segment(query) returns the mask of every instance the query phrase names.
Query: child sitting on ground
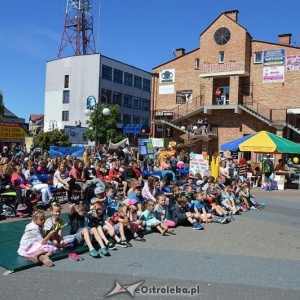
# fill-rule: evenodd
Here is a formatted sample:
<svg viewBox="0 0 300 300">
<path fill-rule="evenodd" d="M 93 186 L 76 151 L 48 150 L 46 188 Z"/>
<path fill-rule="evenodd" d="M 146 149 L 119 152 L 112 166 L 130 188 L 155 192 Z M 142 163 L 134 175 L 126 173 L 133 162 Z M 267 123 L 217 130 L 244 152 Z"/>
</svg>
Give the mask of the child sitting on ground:
<svg viewBox="0 0 300 300">
<path fill-rule="evenodd" d="M 177 226 L 181 226 L 192 225 L 194 229 L 199 230 L 203 229 L 203 227 L 199 222 L 199 221 L 196 217 L 196 215 L 188 211 L 188 201 L 186 197 L 184 196 L 180 196 L 177 201 L 177 205 L 176 203 L 170 210 L 171 215 L 171 219 L 176 225 Z"/>
<path fill-rule="evenodd" d="M 84 202 L 78 205 L 78 209 L 76 209 L 74 205 L 69 205 L 69 219 L 71 228 L 70 232 L 70 236 L 65 237 L 63 238 L 69 242 L 75 242 L 76 240 L 77 244 L 82 244 L 85 242 L 88 248 L 89 248 L 89 252 L 90 256 L 97 258 L 101 254 L 96 251 L 91 242 L 90 234 L 92 234 L 98 243 L 101 247 L 101 253 L 105 255 L 104 253 L 108 252 L 107 248 L 105 247 L 101 238 L 96 228 L 92 228 L 85 226 L 85 218 L 88 218 L 88 214 L 90 209 L 89 204 Z M 104 247 L 106 250 L 105 252 Z"/>
<path fill-rule="evenodd" d="M 130 247 L 132 246 L 127 240 L 125 236 L 125 228 L 130 228 L 130 225 L 128 217 L 124 214 L 127 209 L 125 204 L 120 204 L 118 208 L 118 211 L 113 214 L 109 219 L 108 221 L 113 227 L 115 231 L 115 233 L 119 236 L 120 234 L 121 239 L 119 243 L 117 242 L 116 246 L 126 247 Z"/>
<path fill-rule="evenodd" d="M 53 202 L 50 207 L 50 209 L 51 217 L 47 218 L 44 224 L 44 233 L 47 234 L 51 231 L 54 230 L 55 232 L 50 240 L 61 250 L 68 248 L 72 248 L 75 244 L 68 244 L 67 241 L 62 238 L 62 229 L 64 225 L 64 221 L 60 218 L 61 212 L 61 207 L 59 203 Z"/>
<path fill-rule="evenodd" d="M 133 185 L 134 190 L 133 191 L 132 193 L 128 195 L 128 199 L 136 200 L 137 201 L 137 205 L 138 211 L 137 213 L 139 217 L 140 216 L 142 212 L 142 205 L 144 201 L 144 197 L 142 195 L 142 189 L 141 185 L 137 182 L 136 181 Z"/>
<path fill-rule="evenodd" d="M 114 197 L 114 188 L 110 186 L 108 186 L 105 188 L 105 192 L 107 203 L 106 213 L 108 217 L 110 217 L 115 214 L 118 210 L 118 205 L 116 199 Z"/>
<path fill-rule="evenodd" d="M 138 232 L 144 230 L 145 228 L 146 222 L 141 220 L 139 220 L 138 207 L 138 202 L 134 199 L 127 199 L 125 202 L 125 204 L 127 208 L 127 215 L 129 219 L 131 227 L 131 233 L 133 233 L 133 236 L 136 241 L 140 241 L 145 242 L 146 240 L 142 237 L 138 235 Z"/>
<path fill-rule="evenodd" d="M 167 215 L 168 211 L 168 207 L 166 204 L 166 196 L 164 195 L 158 195 L 156 198 L 156 204 L 154 208 L 154 210 L 156 214 L 156 218 L 161 221 L 166 228 L 168 228 L 168 233 L 174 234 L 174 230 L 169 228 L 171 227 L 171 228 L 176 226 L 175 222 L 171 220 L 168 220 Z"/>
<path fill-rule="evenodd" d="M 114 239 L 119 246 L 123 247 L 127 247 L 127 245 L 123 245 L 123 244 L 119 242 L 121 241 L 119 237 L 116 234 L 112 225 L 108 222 L 106 222 L 106 217 L 104 214 L 103 209 L 103 205 L 101 201 L 95 201 L 92 206 L 92 211 L 89 217 L 89 225 L 91 228 L 95 227 L 108 249 L 115 249 L 115 244 L 107 239 L 105 232 L 107 232 L 110 237 Z"/>
<path fill-rule="evenodd" d="M 154 211 L 155 203 L 151 200 L 147 200 L 149 201 L 144 202 L 144 205 L 145 209 L 142 214 L 140 218 L 140 220 L 146 221 L 146 226 L 149 228 L 155 228 L 162 234 L 160 235 L 165 235 L 165 234 L 168 230 L 169 229 L 165 227 L 163 223 L 156 218 L 156 215 Z"/>
<path fill-rule="evenodd" d="M 225 186 L 223 190 L 221 192 L 221 201 L 223 206 L 227 208 L 227 210 L 231 211 L 234 214 L 239 214 L 239 210 L 237 208 L 235 204 L 234 198 L 234 194 L 231 191 L 231 186 Z"/>
<path fill-rule="evenodd" d="M 264 205 L 262 202 L 260 206 L 260 204 L 256 202 L 255 198 L 251 195 L 250 190 L 250 189 L 247 183 L 245 183 L 242 188 L 242 189 L 239 193 L 239 198 L 242 202 L 243 204 L 243 208 L 247 208 L 248 211 L 250 209 L 253 210 L 261 209 Z"/>
<path fill-rule="evenodd" d="M 43 231 L 43 227 L 45 220 L 44 210 L 37 210 L 33 215 L 32 222 L 26 225 L 25 231 L 21 239 L 19 248 L 17 252 L 21 256 L 23 256 L 35 263 L 39 261 L 43 263 L 45 266 L 50 267 L 54 265 L 52 261 L 50 260 L 50 256 L 59 252 L 58 248 L 54 244 L 49 242 L 50 240 L 56 232 L 55 230 L 50 231 L 45 237 Z"/>
<path fill-rule="evenodd" d="M 206 193 L 207 192 L 203 191 L 197 194 L 196 192 L 195 198 L 197 199 L 193 201 L 193 204 L 191 208 L 191 212 L 193 212 L 197 215 L 198 213 L 198 217 L 202 222 L 206 223 L 210 223 L 213 222 L 220 223 L 222 224 L 227 223 L 227 218 L 221 217 L 216 216 L 212 214 L 210 210 L 204 202 L 204 201 L 206 197 Z"/>
</svg>

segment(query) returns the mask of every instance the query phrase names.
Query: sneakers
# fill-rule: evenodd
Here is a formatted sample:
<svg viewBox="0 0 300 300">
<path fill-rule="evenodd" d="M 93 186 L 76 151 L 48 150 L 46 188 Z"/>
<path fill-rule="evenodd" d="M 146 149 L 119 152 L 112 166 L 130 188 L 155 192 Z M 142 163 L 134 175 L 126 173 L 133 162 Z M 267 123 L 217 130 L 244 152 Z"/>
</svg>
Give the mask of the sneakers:
<svg viewBox="0 0 300 300">
<path fill-rule="evenodd" d="M 235 219 L 232 214 L 230 214 L 226 217 L 228 218 L 232 221 L 236 220 Z"/>
<path fill-rule="evenodd" d="M 226 216 L 225 216 L 221 218 L 220 224 L 224 224 L 228 223 L 228 220 Z"/>
<path fill-rule="evenodd" d="M 68 254 L 70 255 L 68 257 L 73 260 L 77 261 L 81 261 L 85 259 L 81 256 L 73 252 Z"/>
<path fill-rule="evenodd" d="M 252 207 L 251 205 L 250 210 L 256 210 L 258 209 L 253 206 Z"/>
<path fill-rule="evenodd" d="M 199 223 L 198 222 L 194 222 L 193 225 L 193 229 L 198 230 L 204 229 L 204 227 Z"/>
<path fill-rule="evenodd" d="M 112 242 L 109 241 L 107 244 L 107 247 L 110 249 L 115 249 L 116 248 L 116 244 Z"/>
<path fill-rule="evenodd" d="M 101 247 L 100 254 L 103 254 L 105 256 L 109 256 L 109 252 L 107 248 L 105 247 L 103 247 L 102 249 Z"/>
<path fill-rule="evenodd" d="M 89 251 L 89 255 L 95 258 L 98 258 L 100 256 L 98 252 L 93 248 Z"/>
<path fill-rule="evenodd" d="M 126 241 L 121 240 L 115 244 L 117 245 L 115 246 L 123 247 L 124 248 L 128 247 L 128 245 Z"/>
<path fill-rule="evenodd" d="M 146 242 L 146 240 L 142 237 L 138 236 L 134 238 L 134 240 L 144 242 Z"/>
<path fill-rule="evenodd" d="M 132 244 L 130 242 L 126 241 L 127 245 L 127 247 L 132 247 Z"/>
</svg>

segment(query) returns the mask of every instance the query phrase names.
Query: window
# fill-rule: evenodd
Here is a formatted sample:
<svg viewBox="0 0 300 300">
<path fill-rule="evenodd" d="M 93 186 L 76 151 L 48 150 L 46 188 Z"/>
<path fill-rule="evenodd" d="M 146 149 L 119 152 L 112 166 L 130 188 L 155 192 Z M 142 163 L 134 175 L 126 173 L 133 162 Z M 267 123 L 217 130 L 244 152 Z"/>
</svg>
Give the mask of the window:
<svg viewBox="0 0 300 300">
<path fill-rule="evenodd" d="M 198 70 L 199 70 L 200 66 L 200 59 L 198 58 L 196 59 L 195 60 L 195 69 Z"/>
<path fill-rule="evenodd" d="M 131 124 L 131 115 L 125 114 L 123 114 L 123 124 Z"/>
<path fill-rule="evenodd" d="M 64 84 L 64 88 L 69 88 L 69 75 L 65 75 Z"/>
<path fill-rule="evenodd" d="M 143 78 L 143 90 L 148 91 L 150 91 L 150 80 Z"/>
<path fill-rule="evenodd" d="M 111 90 L 103 89 L 102 90 L 102 94 L 100 102 L 104 104 L 111 104 L 112 102 L 112 98 L 111 100 L 112 95 L 112 91 Z"/>
<path fill-rule="evenodd" d="M 262 63 L 262 52 L 255 52 L 254 55 L 254 63 Z"/>
<path fill-rule="evenodd" d="M 123 105 L 127 107 L 132 107 L 132 96 L 124 94 L 124 103 Z"/>
<path fill-rule="evenodd" d="M 144 99 L 143 98 L 142 105 L 142 110 L 146 110 L 150 111 L 150 100 Z"/>
<path fill-rule="evenodd" d="M 142 117 L 142 124 L 146 124 L 149 125 L 149 118 L 145 117 Z"/>
<path fill-rule="evenodd" d="M 117 104 L 120 106 L 122 106 L 122 93 L 114 92 L 113 93 L 113 103 L 114 105 Z"/>
<path fill-rule="evenodd" d="M 108 66 L 104 65 L 102 67 L 102 78 L 110 80 L 112 80 L 112 68 Z"/>
<path fill-rule="evenodd" d="M 121 83 L 123 83 L 123 71 L 116 69 L 114 69 L 114 82 Z"/>
<path fill-rule="evenodd" d="M 133 75 L 126 72 L 125 71 L 124 78 L 124 84 L 130 86 L 132 86 L 132 83 Z"/>
<path fill-rule="evenodd" d="M 69 111 L 62 111 L 62 121 L 69 121 Z"/>
<path fill-rule="evenodd" d="M 159 124 L 156 124 L 156 131 L 159 132 L 163 132 L 163 125 Z"/>
<path fill-rule="evenodd" d="M 64 92 L 63 90 L 63 103 L 69 103 L 70 93 L 70 91 L 69 90 L 65 90 Z"/>
<path fill-rule="evenodd" d="M 139 88 L 141 89 L 142 87 L 142 78 L 138 76 L 134 76 L 134 87 Z"/>
<path fill-rule="evenodd" d="M 133 102 L 133 107 L 136 108 L 141 109 L 141 98 L 139 97 L 134 97 Z"/>
<path fill-rule="evenodd" d="M 141 117 L 139 116 L 133 116 L 133 124 L 140 124 Z"/>
<path fill-rule="evenodd" d="M 214 37 L 215 42 L 219 45 L 224 45 L 230 40 L 231 34 L 229 30 L 225 27 L 221 27 L 215 32 Z"/>
<path fill-rule="evenodd" d="M 122 115 L 121 113 L 118 113 L 118 119 L 120 122 L 121 124 L 123 122 Z"/>
<path fill-rule="evenodd" d="M 224 51 L 220 51 L 219 54 L 219 63 L 224 63 L 225 55 Z"/>
</svg>

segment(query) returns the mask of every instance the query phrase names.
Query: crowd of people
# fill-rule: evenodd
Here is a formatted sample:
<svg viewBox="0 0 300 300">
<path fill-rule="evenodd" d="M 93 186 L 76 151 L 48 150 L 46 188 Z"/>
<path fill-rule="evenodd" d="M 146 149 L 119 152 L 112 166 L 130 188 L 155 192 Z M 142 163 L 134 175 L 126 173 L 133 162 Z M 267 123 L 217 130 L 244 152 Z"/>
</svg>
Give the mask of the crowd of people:
<svg viewBox="0 0 300 300">
<path fill-rule="evenodd" d="M 189 153 L 174 147 L 156 149 L 152 158 L 145 157 L 140 161 L 130 147 L 120 148 L 115 152 L 109 152 L 105 145 L 92 156 L 86 148 L 82 159 L 75 159 L 69 156 L 63 158 L 38 157 L 18 152 L 18 155 L 7 156 L 5 150 L 2 154 L 0 170 L 0 191 L 10 190 L 15 191 L 18 207 L 29 205 L 25 198 L 33 191 L 40 191 L 42 199 L 42 208 L 32 210 L 32 222 L 27 225 L 21 240 L 18 254 L 36 262 L 40 261 L 47 266 L 53 266 L 50 256 L 64 249 L 72 249 L 77 245 L 86 244 L 92 257 L 109 254 L 109 250 L 118 247 L 131 247 L 130 239 L 145 242 L 144 232 L 155 231 L 163 236 L 175 234 L 175 227 L 186 226 L 200 231 L 209 223 L 227 224 L 235 220 L 236 216 L 248 211 L 261 209 L 265 204 L 257 202 L 250 192 L 249 183 L 241 176 L 232 177 L 230 169 L 227 165 L 232 159 L 225 160 L 221 158 L 220 177 L 203 176 L 199 173 L 189 175 Z M 63 222 L 60 216 L 62 205 L 54 199 L 52 191 L 60 189 L 67 193 L 69 215 L 70 235 L 64 236 L 62 232 Z M 41 182 L 37 180 L 39 174 L 51 174 L 52 182 Z M 83 258 L 72 251 L 69 256 L 77 261 Z M 99 252 L 93 247 L 93 239 L 99 244 Z M 50 210 L 51 216 L 45 220 L 45 210 Z M 74 199 L 74 191 L 79 192 L 79 200 Z M 233 170 L 240 170 L 237 165 Z"/>
</svg>

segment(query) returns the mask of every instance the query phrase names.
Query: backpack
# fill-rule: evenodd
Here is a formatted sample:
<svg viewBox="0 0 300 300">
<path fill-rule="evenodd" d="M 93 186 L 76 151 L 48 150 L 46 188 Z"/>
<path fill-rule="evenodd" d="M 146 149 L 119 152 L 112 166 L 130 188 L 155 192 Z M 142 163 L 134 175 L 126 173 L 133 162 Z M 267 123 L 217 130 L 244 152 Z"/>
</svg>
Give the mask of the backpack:
<svg viewBox="0 0 300 300">
<path fill-rule="evenodd" d="M 271 167 L 270 162 L 266 161 L 264 164 L 264 172 L 267 173 L 271 173 Z"/>
<path fill-rule="evenodd" d="M 92 184 L 88 186 L 85 190 L 83 194 L 83 201 L 89 203 L 90 203 L 92 198 L 96 197 L 96 196 L 94 192 L 96 185 L 94 184 Z"/>
<path fill-rule="evenodd" d="M 16 217 L 16 213 L 15 209 L 11 206 L 6 204 L 4 204 L 3 203 L 2 208 L 1 216 L 8 217 Z"/>
</svg>

